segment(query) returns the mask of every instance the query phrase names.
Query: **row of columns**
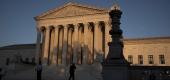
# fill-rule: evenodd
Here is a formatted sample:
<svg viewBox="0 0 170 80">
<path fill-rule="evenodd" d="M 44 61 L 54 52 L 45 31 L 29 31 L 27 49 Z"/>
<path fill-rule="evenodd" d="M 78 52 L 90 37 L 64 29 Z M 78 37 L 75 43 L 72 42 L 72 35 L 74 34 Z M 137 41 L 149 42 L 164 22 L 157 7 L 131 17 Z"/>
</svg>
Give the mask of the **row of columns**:
<svg viewBox="0 0 170 80">
<path fill-rule="evenodd" d="M 96 59 L 97 54 L 103 54 L 104 57 L 106 55 L 103 53 L 107 53 L 108 47 L 107 42 L 109 42 L 108 38 L 110 26 L 107 26 L 106 23 L 103 22 L 103 25 L 101 25 L 102 22 L 97 22 L 95 23 L 89 23 L 85 24 L 81 23 L 75 25 L 73 24 L 66 25 L 52 26 L 48 28 L 42 27 L 37 29 L 37 63 L 39 59 L 39 61 L 43 61 L 43 63 L 51 64 L 69 64 L 72 62 L 80 64 L 93 63 L 94 59 Z M 71 61 L 67 63 L 67 58 L 68 58 L 73 61 Z M 105 32 L 104 33 L 104 34 L 101 33 Z M 42 45 L 39 44 L 43 43 L 42 44 Z M 42 47 L 42 48 L 39 47 L 43 46 Z M 101 28 L 104 27 L 106 28 Z M 104 39 L 104 43 L 103 41 Z M 103 29 L 105 30 L 102 30 Z M 71 54 L 68 54 L 69 53 Z M 60 58 L 62 59 L 59 59 Z"/>
</svg>

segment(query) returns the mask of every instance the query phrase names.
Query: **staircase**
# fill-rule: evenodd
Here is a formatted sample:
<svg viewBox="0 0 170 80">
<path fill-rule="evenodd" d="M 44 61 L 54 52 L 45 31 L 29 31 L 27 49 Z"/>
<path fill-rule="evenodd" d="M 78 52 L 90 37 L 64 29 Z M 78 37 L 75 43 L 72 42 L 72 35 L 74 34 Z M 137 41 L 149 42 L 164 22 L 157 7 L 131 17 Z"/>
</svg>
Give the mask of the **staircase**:
<svg viewBox="0 0 170 80">
<path fill-rule="evenodd" d="M 100 63 L 95 63 L 91 65 L 76 65 L 75 78 L 75 80 L 103 80 L 102 77 L 102 73 L 101 75 L 102 71 L 102 65 L 101 67 Z M 43 75 L 43 79 L 46 80 L 68 80 L 69 76 L 69 66 L 65 67 L 61 65 L 59 66 L 49 66 L 44 68 Z"/>
<path fill-rule="evenodd" d="M 76 65 L 77 69 L 76 67 L 75 76 L 75 80 L 102 80 L 101 69 L 101 65 L 99 63 L 95 63 L 91 65 Z M 69 66 L 57 65 L 58 66 L 54 65 L 49 65 L 51 66 L 43 66 L 42 79 L 43 80 L 68 80 L 69 76 Z M 36 80 L 36 72 L 35 67 L 30 67 L 29 69 L 20 71 L 21 72 L 11 73 L 11 75 L 6 75 L 4 79 L 5 80 Z"/>
</svg>

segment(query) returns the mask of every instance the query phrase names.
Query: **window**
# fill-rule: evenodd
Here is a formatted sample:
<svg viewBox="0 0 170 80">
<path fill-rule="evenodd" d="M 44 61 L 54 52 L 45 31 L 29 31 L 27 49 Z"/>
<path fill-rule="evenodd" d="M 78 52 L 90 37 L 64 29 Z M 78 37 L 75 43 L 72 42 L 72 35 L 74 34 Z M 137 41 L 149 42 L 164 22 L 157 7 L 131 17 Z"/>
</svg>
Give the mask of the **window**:
<svg viewBox="0 0 170 80">
<path fill-rule="evenodd" d="M 154 64 L 153 57 L 153 55 L 148 55 L 148 63 L 150 64 Z"/>
<path fill-rule="evenodd" d="M 138 55 L 138 64 L 143 64 L 143 56 L 142 55 Z"/>
<path fill-rule="evenodd" d="M 159 63 L 161 64 L 165 64 L 165 60 L 164 55 L 159 55 Z"/>
<path fill-rule="evenodd" d="M 132 55 L 128 55 L 128 62 L 131 64 L 133 64 L 133 56 Z"/>
</svg>

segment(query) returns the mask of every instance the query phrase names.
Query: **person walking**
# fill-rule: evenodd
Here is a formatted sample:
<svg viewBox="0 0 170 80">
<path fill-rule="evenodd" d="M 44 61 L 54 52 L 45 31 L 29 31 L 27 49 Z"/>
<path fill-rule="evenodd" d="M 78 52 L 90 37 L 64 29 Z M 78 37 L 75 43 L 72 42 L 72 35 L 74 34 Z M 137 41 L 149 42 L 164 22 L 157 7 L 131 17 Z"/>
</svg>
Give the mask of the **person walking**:
<svg viewBox="0 0 170 80">
<path fill-rule="evenodd" d="M 76 67 L 74 63 L 70 66 L 70 70 L 69 71 L 70 75 L 69 80 L 71 80 L 72 77 L 72 80 L 75 80 L 75 73 Z"/>
</svg>

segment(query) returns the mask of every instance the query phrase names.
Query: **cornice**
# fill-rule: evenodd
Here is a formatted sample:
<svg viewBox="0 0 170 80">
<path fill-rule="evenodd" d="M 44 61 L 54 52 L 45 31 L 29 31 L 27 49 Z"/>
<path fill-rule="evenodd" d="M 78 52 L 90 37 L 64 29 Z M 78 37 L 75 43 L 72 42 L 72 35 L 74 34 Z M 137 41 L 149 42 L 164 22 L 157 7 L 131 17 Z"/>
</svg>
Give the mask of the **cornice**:
<svg viewBox="0 0 170 80">
<path fill-rule="evenodd" d="M 170 43 L 170 37 L 153 37 L 149 38 L 139 38 L 129 39 L 125 39 L 123 40 L 125 45 L 130 45 L 135 44 L 133 45 L 138 44 L 155 44 L 166 43 Z"/>
</svg>

